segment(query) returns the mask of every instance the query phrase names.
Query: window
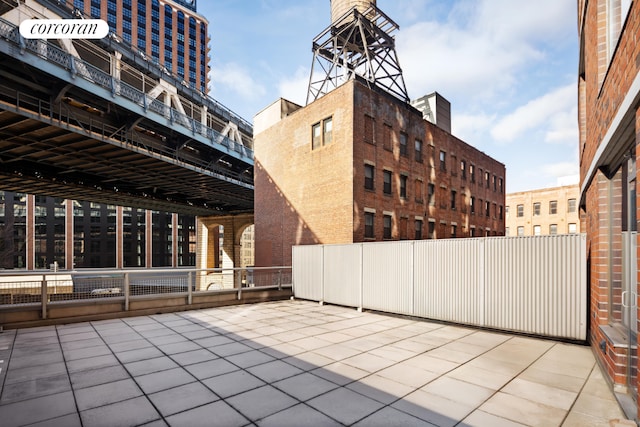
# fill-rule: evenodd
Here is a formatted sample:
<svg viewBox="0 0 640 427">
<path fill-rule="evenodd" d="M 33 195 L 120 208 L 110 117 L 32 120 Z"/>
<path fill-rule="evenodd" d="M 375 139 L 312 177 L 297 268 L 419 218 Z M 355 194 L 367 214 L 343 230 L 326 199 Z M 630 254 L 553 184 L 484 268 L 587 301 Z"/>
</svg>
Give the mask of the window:
<svg viewBox="0 0 640 427">
<path fill-rule="evenodd" d="M 392 128 L 390 125 L 386 124 L 383 127 L 383 133 L 382 138 L 383 148 L 387 150 L 392 151 Z"/>
<path fill-rule="evenodd" d="M 503 193 L 503 180 L 502 178 L 498 178 L 498 189 L 500 193 Z"/>
<path fill-rule="evenodd" d="M 428 201 L 430 206 L 435 206 L 435 186 L 433 183 L 429 183 L 428 186 Z"/>
<path fill-rule="evenodd" d="M 428 236 L 426 236 L 430 239 L 434 239 L 435 237 L 435 222 L 433 221 L 429 221 L 428 226 Z"/>
<path fill-rule="evenodd" d="M 364 134 L 364 141 L 368 143 L 373 144 L 375 143 L 374 136 L 374 134 L 375 122 L 373 117 L 366 115 L 365 114 L 364 121 L 364 127 L 365 125 Z"/>
<path fill-rule="evenodd" d="M 490 208 L 491 204 L 490 201 L 485 201 L 485 215 L 486 217 L 490 217 Z"/>
<path fill-rule="evenodd" d="M 470 212 L 471 214 L 475 214 L 475 198 L 476 197 L 472 196 L 470 198 Z"/>
<path fill-rule="evenodd" d="M 423 162 L 422 157 L 422 141 L 416 139 L 415 142 L 415 158 L 416 162 L 422 163 Z"/>
<path fill-rule="evenodd" d="M 321 147 L 321 146 L 330 144 L 332 141 L 332 117 L 330 117 L 312 125 L 312 149 L 316 149 Z"/>
<path fill-rule="evenodd" d="M 502 220 L 504 216 L 503 213 L 503 207 L 501 204 L 498 209 L 498 217 L 501 221 Z"/>
<path fill-rule="evenodd" d="M 556 235 L 557 233 L 557 224 L 551 224 L 549 227 L 549 234 L 552 235 Z"/>
<path fill-rule="evenodd" d="M 457 225 L 453 224 L 451 226 L 451 236 L 452 238 L 456 238 L 457 236 Z"/>
<path fill-rule="evenodd" d="M 492 177 L 493 191 L 496 192 L 497 190 L 497 178 L 494 174 Z"/>
<path fill-rule="evenodd" d="M 568 232 L 572 234 L 577 233 L 577 227 L 576 223 L 569 223 L 568 226 Z"/>
<path fill-rule="evenodd" d="M 383 190 L 384 194 L 391 195 L 392 193 L 392 172 L 387 170 L 383 170 Z"/>
<path fill-rule="evenodd" d="M 442 171 L 446 171 L 446 154 L 444 151 L 440 151 L 439 157 L 440 163 L 440 170 Z"/>
<path fill-rule="evenodd" d="M 403 200 L 407 198 L 407 181 L 408 177 L 405 175 L 400 175 L 400 196 Z"/>
<path fill-rule="evenodd" d="M 535 202 L 533 205 L 533 216 L 539 216 L 541 212 L 541 203 L 539 202 Z"/>
<path fill-rule="evenodd" d="M 538 236 L 541 235 L 541 226 L 539 225 L 534 225 L 533 230 L 533 232 L 534 236 Z"/>
<path fill-rule="evenodd" d="M 385 214 L 383 217 L 383 238 L 386 239 L 391 239 L 392 237 L 392 219 L 391 215 Z"/>
<path fill-rule="evenodd" d="M 462 160 L 460 164 L 461 176 L 462 179 L 466 180 L 467 173 L 466 170 L 466 161 L 464 160 Z"/>
<path fill-rule="evenodd" d="M 365 164 L 364 167 L 364 178 L 365 176 L 364 185 L 365 189 L 370 190 L 374 190 L 374 182 L 375 168 L 374 166 L 369 164 Z"/>
<path fill-rule="evenodd" d="M 549 202 L 549 214 L 557 214 L 557 201 L 554 200 Z"/>
<path fill-rule="evenodd" d="M 422 204 L 423 202 L 423 183 L 422 179 L 416 179 L 415 182 L 415 199 L 416 203 L 418 203 Z"/>
<path fill-rule="evenodd" d="M 517 229 L 517 236 L 524 236 L 524 227 L 522 226 L 518 226 Z"/>
<path fill-rule="evenodd" d="M 576 199 L 574 198 L 570 199 L 568 199 L 568 212 L 571 213 L 575 213 L 576 211 Z"/>
<path fill-rule="evenodd" d="M 374 232 L 374 213 L 369 212 L 365 212 L 365 238 L 373 238 L 375 237 Z"/>
<path fill-rule="evenodd" d="M 523 217 L 524 215 L 524 205 L 520 204 L 518 205 L 517 206 L 517 217 Z"/>
<path fill-rule="evenodd" d="M 451 190 L 450 199 L 450 206 L 451 210 L 455 210 L 456 208 L 456 197 L 457 193 L 455 190 Z"/>
<path fill-rule="evenodd" d="M 415 222 L 415 240 L 418 240 L 422 239 L 423 220 L 416 219 Z"/>
<path fill-rule="evenodd" d="M 475 166 L 472 164 L 470 164 L 469 169 L 470 179 L 472 183 L 475 183 Z"/>
<path fill-rule="evenodd" d="M 485 172 L 484 178 L 485 176 L 485 182 L 486 188 L 490 188 L 490 174 L 489 172 Z"/>
<path fill-rule="evenodd" d="M 401 132 L 400 135 L 400 155 L 406 157 L 408 156 L 408 149 L 407 145 L 408 137 L 406 133 Z"/>
</svg>

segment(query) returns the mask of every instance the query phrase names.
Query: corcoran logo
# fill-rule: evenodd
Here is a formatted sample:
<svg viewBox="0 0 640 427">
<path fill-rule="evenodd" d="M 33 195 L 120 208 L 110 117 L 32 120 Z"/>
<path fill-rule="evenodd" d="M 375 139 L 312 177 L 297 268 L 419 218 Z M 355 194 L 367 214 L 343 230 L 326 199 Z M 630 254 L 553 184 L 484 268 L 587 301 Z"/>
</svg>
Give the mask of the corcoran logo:
<svg viewBox="0 0 640 427">
<path fill-rule="evenodd" d="M 106 37 L 109 32 L 109 27 L 106 21 L 99 19 L 29 19 L 22 22 L 19 27 L 20 33 L 24 38 L 31 39 L 100 39 Z"/>
</svg>

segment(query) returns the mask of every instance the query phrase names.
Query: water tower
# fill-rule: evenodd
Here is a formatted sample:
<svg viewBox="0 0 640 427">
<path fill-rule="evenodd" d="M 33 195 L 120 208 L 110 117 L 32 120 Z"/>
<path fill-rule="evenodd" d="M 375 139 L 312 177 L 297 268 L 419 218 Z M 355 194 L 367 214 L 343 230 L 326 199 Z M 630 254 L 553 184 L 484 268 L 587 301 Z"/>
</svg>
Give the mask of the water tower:
<svg viewBox="0 0 640 427">
<path fill-rule="evenodd" d="M 307 104 L 326 94 L 346 81 L 359 77 L 371 85 L 377 86 L 405 102 L 410 102 L 395 49 L 395 39 L 392 34 L 400 27 L 376 6 L 376 0 L 330 0 L 332 24 L 314 39 L 312 49 L 314 54 L 307 96 Z"/>
</svg>

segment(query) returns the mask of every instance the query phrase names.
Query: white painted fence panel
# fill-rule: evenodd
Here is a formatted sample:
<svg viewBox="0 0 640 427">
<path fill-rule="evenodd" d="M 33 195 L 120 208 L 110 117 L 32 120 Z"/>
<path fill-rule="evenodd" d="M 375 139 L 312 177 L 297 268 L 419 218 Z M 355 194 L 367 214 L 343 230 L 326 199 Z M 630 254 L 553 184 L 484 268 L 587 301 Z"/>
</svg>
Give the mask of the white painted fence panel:
<svg viewBox="0 0 640 427">
<path fill-rule="evenodd" d="M 408 315 L 413 315 L 413 242 L 397 242 L 362 244 L 363 252 L 363 285 L 363 306 L 369 309 Z"/>
<path fill-rule="evenodd" d="M 525 237 L 505 237 L 373 243 L 347 245 L 301 246 L 293 248 L 294 293 L 296 297 L 388 312 L 539 335 L 580 340 L 586 340 L 587 309 L 586 258 L 586 239 L 584 235 L 568 235 Z"/>
</svg>

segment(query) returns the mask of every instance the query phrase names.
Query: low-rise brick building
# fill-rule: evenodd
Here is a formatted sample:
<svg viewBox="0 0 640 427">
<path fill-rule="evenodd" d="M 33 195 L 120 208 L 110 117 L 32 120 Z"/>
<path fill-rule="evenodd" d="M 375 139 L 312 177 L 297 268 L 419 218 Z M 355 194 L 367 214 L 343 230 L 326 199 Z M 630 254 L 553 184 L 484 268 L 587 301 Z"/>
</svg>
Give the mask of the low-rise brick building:
<svg viewBox="0 0 640 427">
<path fill-rule="evenodd" d="M 293 245 L 325 243 L 345 243 L 408 239 L 445 238 L 504 235 L 505 173 L 504 165 L 423 118 L 421 111 L 382 90 L 368 86 L 359 79 L 352 79 L 303 108 L 281 98 L 257 115 L 254 120 L 256 265 L 290 265 Z"/>
<path fill-rule="evenodd" d="M 579 144 L 581 181 L 580 204 L 586 214 L 588 276 L 590 280 L 590 341 L 595 355 L 615 390 L 622 396 L 629 396 L 636 413 L 631 415 L 637 419 L 638 360 L 637 353 L 638 329 L 638 234 L 638 145 L 640 141 L 640 43 L 640 2 L 620 0 L 578 0 L 578 23 L 580 46 L 579 74 L 578 78 L 580 139 Z"/>
</svg>

